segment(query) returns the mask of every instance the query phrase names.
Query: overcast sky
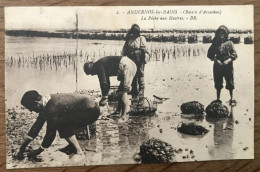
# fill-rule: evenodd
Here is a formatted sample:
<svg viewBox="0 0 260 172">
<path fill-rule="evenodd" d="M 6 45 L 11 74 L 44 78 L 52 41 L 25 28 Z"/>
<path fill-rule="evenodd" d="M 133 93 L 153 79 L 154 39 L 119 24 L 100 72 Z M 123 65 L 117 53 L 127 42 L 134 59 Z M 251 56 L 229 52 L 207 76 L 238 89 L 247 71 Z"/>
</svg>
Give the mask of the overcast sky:
<svg viewBox="0 0 260 172">
<path fill-rule="evenodd" d="M 144 7 L 142 6 L 130 6 L 98 7 L 94 6 L 88 7 L 5 7 L 5 29 L 23 29 L 42 30 L 75 29 L 75 15 L 78 11 L 79 21 L 79 29 L 129 29 L 132 24 L 136 23 L 140 25 L 141 29 L 147 29 L 151 28 L 162 29 L 215 29 L 220 25 L 225 25 L 231 29 L 253 29 L 253 6 L 249 5 L 245 6 L 149 6 Z M 164 10 L 172 12 L 177 9 L 178 14 L 127 14 L 131 10 L 150 10 L 158 10 L 163 12 Z M 166 17 L 167 19 L 171 16 L 181 18 L 182 16 L 184 20 L 148 20 L 149 16 L 152 17 Z M 214 10 L 222 14 L 190 14 L 192 11 L 203 12 L 205 11 L 210 12 Z M 190 20 L 190 16 L 196 16 L 197 20 Z M 141 20 L 142 16 L 147 18 L 147 20 Z M 188 14 L 182 13 L 188 10 Z"/>
</svg>

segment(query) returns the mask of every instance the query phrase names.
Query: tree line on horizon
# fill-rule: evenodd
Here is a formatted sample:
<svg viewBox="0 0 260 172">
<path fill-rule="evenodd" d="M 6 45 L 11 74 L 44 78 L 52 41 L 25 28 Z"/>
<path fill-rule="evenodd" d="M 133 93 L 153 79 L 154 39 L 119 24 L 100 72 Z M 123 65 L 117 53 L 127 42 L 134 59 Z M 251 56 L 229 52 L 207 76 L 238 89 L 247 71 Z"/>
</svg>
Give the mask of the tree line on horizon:
<svg viewBox="0 0 260 172">
<path fill-rule="evenodd" d="M 124 40 L 127 32 L 126 30 L 108 31 L 110 30 L 98 31 L 81 31 L 77 34 L 72 31 L 61 30 L 54 32 L 43 31 L 23 30 L 6 30 L 5 34 L 8 36 L 12 36 L 35 37 L 43 37 L 52 38 L 83 39 L 87 39 L 110 40 Z M 192 43 L 198 43 L 198 38 L 197 34 L 204 33 L 202 41 L 204 43 L 212 43 L 212 36 L 208 34 L 214 33 L 214 30 L 207 29 L 209 30 L 164 30 L 156 31 L 152 30 L 148 31 L 142 31 L 141 34 L 145 37 L 147 41 L 162 42 L 185 43 L 185 42 Z M 235 33 L 234 29 L 231 33 L 244 34 L 252 34 L 252 30 L 236 31 Z M 244 44 L 252 44 L 253 40 L 252 36 L 247 36 L 244 40 Z M 235 43 L 240 43 L 240 35 L 231 37 L 231 40 Z M 178 34 L 174 34 L 174 32 L 177 33 Z"/>
</svg>

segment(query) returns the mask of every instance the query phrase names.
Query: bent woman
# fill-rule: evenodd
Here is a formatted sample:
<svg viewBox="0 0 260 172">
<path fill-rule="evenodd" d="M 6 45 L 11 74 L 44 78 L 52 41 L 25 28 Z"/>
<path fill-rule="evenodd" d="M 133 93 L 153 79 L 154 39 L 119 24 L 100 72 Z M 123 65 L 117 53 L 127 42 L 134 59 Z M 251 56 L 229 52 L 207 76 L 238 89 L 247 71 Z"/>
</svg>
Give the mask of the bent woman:
<svg viewBox="0 0 260 172">
<path fill-rule="evenodd" d="M 22 98 L 21 104 L 29 110 L 35 112 L 39 114 L 35 122 L 32 126 L 19 150 L 15 156 L 18 159 L 23 159 L 24 155 L 23 154 L 27 146 L 38 134 L 42 128 L 45 122 L 47 122 L 47 130 L 41 145 L 38 149 L 32 151 L 30 154 L 31 157 L 38 155 L 46 149 L 49 148 L 56 136 L 56 131 L 58 131 L 61 138 L 65 138 L 65 140 L 70 144 L 63 149 L 65 150 L 74 150 L 70 153 L 74 153 L 70 160 L 74 162 L 79 161 L 85 158 L 85 156 L 76 138 L 75 134 L 78 129 L 94 122 L 97 120 L 100 114 L 100 109 L 96 102 L 90 97 L 85 95 L 72 93 L 70 94 L 53 94 L 49 96 L 45 96 L 40 95 L 37 91 L 33 90 L 25 93 Z"/>
</svg>

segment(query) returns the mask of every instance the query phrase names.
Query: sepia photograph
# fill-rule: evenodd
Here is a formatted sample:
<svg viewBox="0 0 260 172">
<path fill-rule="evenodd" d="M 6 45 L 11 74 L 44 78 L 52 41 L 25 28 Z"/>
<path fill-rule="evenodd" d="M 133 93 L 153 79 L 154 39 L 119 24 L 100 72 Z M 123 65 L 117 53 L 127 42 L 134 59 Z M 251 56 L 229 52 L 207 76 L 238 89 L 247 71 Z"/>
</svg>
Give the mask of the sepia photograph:
<svg viewBox="0 0 260 172">
<path fill-rule="evenodd" d="M 49 167 L 82 166 L 122 164 L 141 164 L 204 161 L 242 159 L 254 159 L 254 14 L 253 5 L 227 5 L 223 6 L 113 6 L 21 7 L 4 7 L 5 25 L 5 108 L 6 130 L 6 169 Z"/>
</svg>

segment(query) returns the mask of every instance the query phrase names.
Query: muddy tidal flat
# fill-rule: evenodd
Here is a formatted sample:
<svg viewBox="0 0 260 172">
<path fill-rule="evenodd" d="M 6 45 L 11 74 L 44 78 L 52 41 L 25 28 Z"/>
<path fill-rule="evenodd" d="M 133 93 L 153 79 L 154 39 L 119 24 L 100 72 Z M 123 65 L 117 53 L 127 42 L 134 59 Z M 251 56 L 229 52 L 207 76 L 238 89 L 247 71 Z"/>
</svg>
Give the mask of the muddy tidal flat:
<svg viewBox="0 0 260 172">
<path fill-rule="evenodd" d="M 117 117 L 108 117 L 115 109 L 113 103 L 101 108 L 102 113 L 96 123 L 94 132 L 89 140 L 80 140 L 80 144 L 87 158 L 75 164 L 70 161 L 70 156 L 57 150 L 67 145 L 66 141 L 57 136 L 50 148 L 46 150 L 34 161 L 30 161 L 26 158 L 20 161 L 13 159 L 13 154 L 20 146 L 23 140 L 38 115 L 25 109 L 20 104 L 20 100 L 24 92 L 33 89 L 44 95 L 59 93 L 75 92 L 77 88 L 83 94 L 92 95 L 97 102 L 101 99 L 98 76 L 86 76 L 83 70 L 83 65 L 87 60 L 99 58 L 110 54 L 119 55 L 124 41 L 80 40 L 79 45 L 80 54 L 78 64 L 76 69 L 72 56 L 75 48 L 70 46 L 76 42 L 68 39 L 22 38 L 6 37 L 7 48 L 6 53 L 5 80 L 6 100 L 6 124 L 7 168 L 53 167 L 58 166 L 121 164 L 135 164 L 142 163 L 139 157 L 140 146 L 149 139 L 155 138 L 167 143 L 173 148 L 173 156 L 170 162 L 198 161 L 228 159 L 252 159 L 254 150 L 253 138 L 254 128 L 254 72 L 253 45 L 234 44 L 238 54 L 238 58 L 234 63 L 234 71 L 235 83 L 234 98 L 237 104 L 230 106 L 228 102 L 229 98 L 228 90 L 222 89 L 221 97 L 222 103 L 228 107 L 230 113 L 227 118 L 213 119 L 207 118 L 205 111 L 200 118 L 195 118 L 182 114 L 180 107 L 184 102 L 197 101 L 204 105 L 204 108 L 216 99 L 213 77 L 213 64 L 206 56 L 209 44 L 199 44 L 148 43 L 152 56 L 151 61 L 145 65 L 145 97 L 152 101 L 154 100 L 153 95 L 164 98 L 170 98 L 157 105 L 157 111 L 151 115 L 130 116 L 128 121 L 122 124 L 117 122 Z M 192 123 L 204 127 L 208 132 L 201 135 L 189 135 L 178 132 L 178 126 L 182 123 Z M 28 151 L 39 147 L 45 133 L 45 125 L 42 130 L 26 149 Z M 111 77 L 111 85 L 120 85 L 115 76 Z M 75 83 L 75 69 L 78 73 L 78 84 Z"/>
</svg>

